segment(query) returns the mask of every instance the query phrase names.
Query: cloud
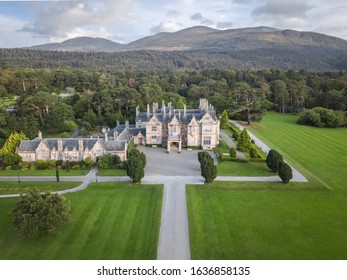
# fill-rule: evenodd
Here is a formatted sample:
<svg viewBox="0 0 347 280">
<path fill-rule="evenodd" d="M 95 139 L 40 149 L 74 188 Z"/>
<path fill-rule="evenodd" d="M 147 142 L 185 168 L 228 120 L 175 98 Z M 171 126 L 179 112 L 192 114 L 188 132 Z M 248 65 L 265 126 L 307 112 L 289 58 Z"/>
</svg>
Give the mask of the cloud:
<svg viewBox="0 0 347 280">
<path fill-rule="evenodd" d="M 122 0 L 116 1 L 110 0 L 94 1 L 89 0 L 85 1 L 74 1 L 52 2 L 47 2 L 43 5 L 38 2 L 32 2 L 28 5 L 28 9 L 37 10 L 37 15 L 33 22 L 23 27 L 19 31 L 32 33 L 34 36 L 43 37 L 48 37 L 51 41 L 53 40 L 70 38 L 75 35 L 82 36 L 89 36 L 93 34 L 99 34 L 99 36 L 109 37 L 111 34 L 108 29 L 122 24 L 123 21 L 131 19 L 132 0 Z"/>
<path fill-rule="evenodd" d="M 313 8 L 315 6 L 304 3 L 303 3 L 297 0 L 287 1 L 286 1 L 267 0 L 263 5 L 256 7 L 252 12 L 252 17 L 275 16 L 298 17 L 305 17 L 307 12 Z"/>
<path fill-rule="evenodd" d="M 190 17 L 191 20 L 198 21 L 201 23 L 199 24 L 208 25 L 213 25 L 214 23 L 215 22 L 207 18 L 203 17 L 201 13 L 196 13 L 194 14 Z"/>
<path fill-rule="evenodd" d="M 308 12 L 312 10 L 316 6 L 302 2 L 298 0 L 286 1 L 266 0 L 264 4 L 261 5 L 254 8 L 251 14 L 254 20 L 263 24 L 269 24 L 281 28 L 306 28 L 311 26 L 307 16 Z"/>
<path fill-rule="evenodd" d="M 167 19 L 169 20 L 162 21 L 159 25 L 155 26 L 152 27 L 150 31 L 151 31 L 152 34 L 156 34 L 162 32 L 174 32 L 179 30 L 182 29 L 182 24 L 173 20 Z"/>
</svg>

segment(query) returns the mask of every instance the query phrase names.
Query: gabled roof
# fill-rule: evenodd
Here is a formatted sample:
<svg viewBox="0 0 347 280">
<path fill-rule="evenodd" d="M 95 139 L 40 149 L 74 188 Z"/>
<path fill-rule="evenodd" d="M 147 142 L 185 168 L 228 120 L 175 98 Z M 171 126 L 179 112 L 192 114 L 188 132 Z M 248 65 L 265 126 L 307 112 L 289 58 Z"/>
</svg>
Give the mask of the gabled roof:
<svg viewBox="0 0 347 280">
<path fill-rule="evenodd" d="M 115 141 L 112 140 L 104 142 L 104 146 L 106 151 L 125 151 L 126 143 L 126 141 Z"/>
<path fill-rule="evenodd" d="M 28 151 L 29 152 L 34 152 L 40 143 L 42 141 L 38 140 L 21 140 L 20 145 L 16 150 L 17 151 L 24 152 Z"/>
</svg>

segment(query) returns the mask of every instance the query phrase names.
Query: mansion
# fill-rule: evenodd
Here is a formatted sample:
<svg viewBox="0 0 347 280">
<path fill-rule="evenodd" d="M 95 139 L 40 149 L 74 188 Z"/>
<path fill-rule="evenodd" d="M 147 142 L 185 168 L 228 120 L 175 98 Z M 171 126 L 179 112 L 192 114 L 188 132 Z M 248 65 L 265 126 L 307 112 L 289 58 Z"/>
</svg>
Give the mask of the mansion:
<svg viewBox="0 0 347 280">
<path fill-rule="evenodd" d="M 22 140 L 16 151 L 22 158 L 23 161 L 32 162 L 39 160 L 49 160 L 80 161 L 90 157 L 95 161 L 99 156 L 107 154 L 117 155 L 121 161 L 127 160 L 127 148 L 132 139 L 135 145 L 162 146 L 169 152 L 174 148 L 181 152 L 182 147 L 199 147 L 205 150 L 209 150 L 215 147 L 219 144 L 219 120 L 217 117 L 213 106 L 209 105 L 207 99 L 200 99 L 199 109 L 187 109 L 184 105 L 184 109 L 174 109 L 170 103 L 166 106 L 163 101 L 160 109 L 158 104 L 154 102 L 151 113 L 149 104 L 147 107 L 147 112 L 141 112 L 138 105 L 136 109 L 136 124 L 131 126 L 127 120 L 123 126 L 119 124 L 113 129 L 103 129 L 103 133 L 93 138 L 49 138 L 43 139 L 40 131 L 38 137 L 32 140 Z"/>
<path fill-rule="evenodd" d="M 200 99 L 199 108 L 195 109 L 187 109 L 185 105 L 183 109 L 174 109 L 170 103 L 166 106 L 163 101 L 160 109 L 156 102 L 153 106 L 151 113 L 149 105 L 147 105 L 147 112 L 140 112 L 138 106 L 136 112 L 136 128 L 145 128 L 145 144 L 150 145 L 160 145 L 166 147 L 168 152 L 174 147 L 176 147 L 181 151 L 182 147 L 200 147 L 205 150 L 210 150 L 219 144 L 219 135 L 220 133 L 219 120 L 212 105 L 209 105 L 207 99 Z"/>
</svg>

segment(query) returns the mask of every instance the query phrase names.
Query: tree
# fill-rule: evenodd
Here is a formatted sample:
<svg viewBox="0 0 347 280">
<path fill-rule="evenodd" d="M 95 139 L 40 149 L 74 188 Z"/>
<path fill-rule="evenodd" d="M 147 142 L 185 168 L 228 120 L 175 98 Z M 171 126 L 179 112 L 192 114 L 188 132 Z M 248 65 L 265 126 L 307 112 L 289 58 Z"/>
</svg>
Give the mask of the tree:
<svg viewBox="0 0 347 280">
<path fill-rule="evenodd" d="M 200 152 L 201 154 L 199 159 L 201 168 L 201 176 L 205 178 L 205 182 L 208 183 L 212 183 L 216 177 L 217 175 L 217 169 L 215 165 L 214 164 L 213 158 L 205 151 L 206 152 Z"/>
<path fill-rule="evenodd" d="M 228 115 L 226 110 L 225 109 L 221 115 L 220 122 L 220 128 L 223 129 L 227 129 L 229 126 L 229 122 Z"/>
<path fill-rule="evenodd" d="M 139 151 L 135 148 L 129 155 L 129 157 L 127 163 L 127 174 L 133 181 L 133 183 L 139 183 L 144 176 L 144 168 L 146 164 L 146 158 L 144 153 Z"/>
<path fill-rule="evenodd" d="M 249 135 L 246 129 L 244 128 L 238 136 L 237 139 L 238 143 L 237 146 L 238 150 L 245 152 L 248 152 L 252 146 L 251 140 Z"/>
<path fill-rule="evenodd" d="M 272 172 L 276 173 L 278 170 L 280 161 L 281 162 L 283 162 L 283 158 L 282 155 L 275 150 L 271 149 L 273 150 L 270 150 L 267 156 L 266 161 L 267 166 L 272 170 Z"/>
<path fill-rule="evenodd" d="M 230 155 L 230 157 L 235 158 L 237 156 L 237 152 L 235 147 L 231 147 L 229 151 Z"/>
<path fill-rule="evenodd" d="M 57 225 L 62 222 L 67 222 L 70 218 L 69 212 L 70 210 L 68 203 L 64 197 L 56 193 L 41 193 L 36 189 L 32 189 L 26 195 L 21 195 L 21 199 L 17 202 L 15 207 L 12 211 L 14 220 L 13 223 L 20 237 L 32 237 L 37 235 L 44 234 L 54 231 Z"/>
<path fill-rule="evenodd" d="M 258 153 L 257 149 L 252 146 L 249 151 L 250 157 L 253 158 L 261 158 L 260 154 Z"/>
<path fill-rule="evenodd" d="M 279 165 L 278 174 L 281 179 L 283 183 L 287 184 L 291 180 L 293 176 L 291 167 L 286 163 L 284 162 L 279 162 Z"/>
</svg>

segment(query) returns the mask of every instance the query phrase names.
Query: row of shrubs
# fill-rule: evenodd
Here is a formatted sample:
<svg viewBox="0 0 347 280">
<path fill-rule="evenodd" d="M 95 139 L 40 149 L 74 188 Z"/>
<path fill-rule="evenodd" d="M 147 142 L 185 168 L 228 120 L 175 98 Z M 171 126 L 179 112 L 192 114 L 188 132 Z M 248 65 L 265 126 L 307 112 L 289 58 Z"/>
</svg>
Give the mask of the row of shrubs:
<svg viewBox="0 0 347 280">
<path fill-rule="evenodd" d="M 22 161 L 17 164 L 12 165 L 8 165 L 3 168 L 6 170 L 53 170 L 57 169 L 62 170 L 87 170 L 91 168 L 94 164 L 94 161 L 89 157 L 88 157 L 83 161 L 68 161 L 64 162 L 63 160 L 39 160 L 35 162 L 22 162 Z"/>
</svg>

